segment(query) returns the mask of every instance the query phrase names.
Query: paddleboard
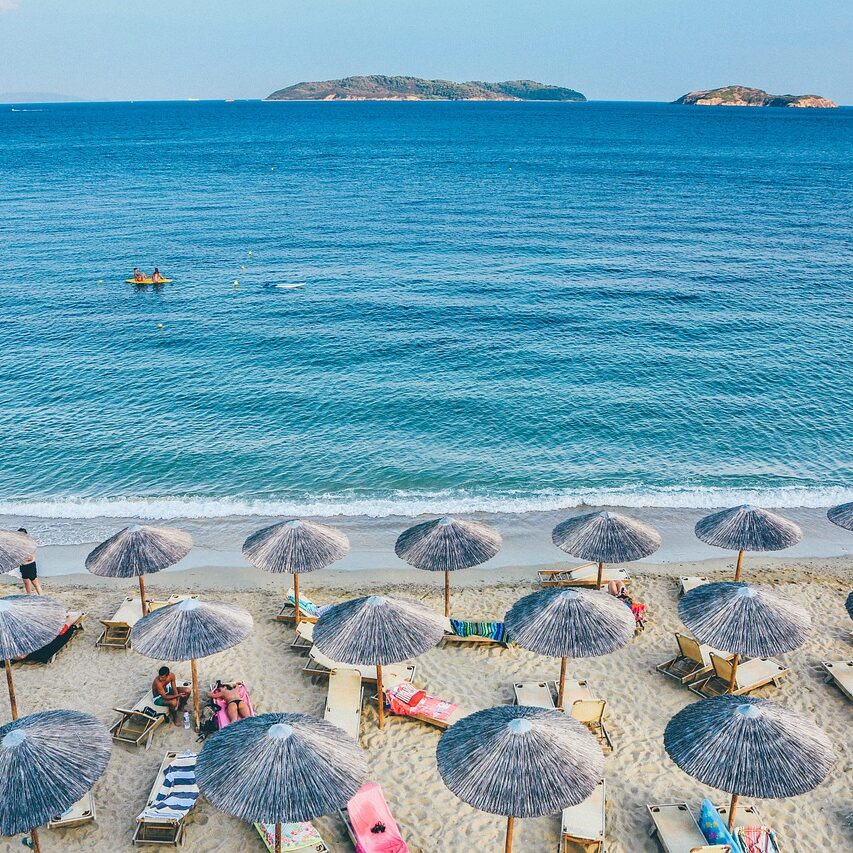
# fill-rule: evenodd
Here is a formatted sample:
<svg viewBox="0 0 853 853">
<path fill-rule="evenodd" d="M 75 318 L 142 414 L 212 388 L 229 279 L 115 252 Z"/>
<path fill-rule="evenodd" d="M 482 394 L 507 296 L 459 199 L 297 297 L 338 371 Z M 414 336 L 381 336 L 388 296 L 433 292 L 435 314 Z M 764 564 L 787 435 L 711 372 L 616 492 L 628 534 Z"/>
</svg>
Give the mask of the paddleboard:
<svg viewBox="0 0 853 853">
<path fill-rule="evenodd" d="M 162 278 L 159 282 L 155 282 L 150 278 L 145 278 L 138 280 L 132 278 L 130 279 L 125 279 L 126 283 L 142 285 L 145 284 L 155 284 L 168 283 L 173 280 L 166 278 Z"/>
<path fill-rule="evenodd" d="M 277 289 L 294 289 L 301 288 L 305 286 L 305 282 L 297 282 L 293 283 L 280 283 L 273 285 Z"/>
</svg>

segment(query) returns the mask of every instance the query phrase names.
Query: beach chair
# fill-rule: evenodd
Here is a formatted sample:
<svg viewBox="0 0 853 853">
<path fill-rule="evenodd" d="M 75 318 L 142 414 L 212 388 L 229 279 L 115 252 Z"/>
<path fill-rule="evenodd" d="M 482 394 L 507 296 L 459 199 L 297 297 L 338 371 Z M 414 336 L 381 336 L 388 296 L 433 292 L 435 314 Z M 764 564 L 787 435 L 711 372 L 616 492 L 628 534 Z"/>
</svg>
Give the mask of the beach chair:
<svg viewBox="0 0 853 853">
<path fill-rule="evenodd" d="M 321 607 L 315 604 L 310 599 L 300 596 L 300 623 L 304 622 L 316 623 L 321 611 Z M 291 588 L 288 592 L 284 603 L 276 617 L 276 621 L 288 622 L 292 623 L 295 622 L 295 603 L 294 590 Z"/>
<path fill-rule="evenodd" d="M 99 620 L 105 628 L 96 642 L 96 647 L 109 648 L 121 648 L 126 649 L 130 647 L 130 635 L 132 627 L 142 616 L 141 599 L 137 596 L 129 596 L 124 599 L 112 618 Z"/>
<path fill-rule="evenodd" d="M 89 791 L 59 816 L 52 819 L 48 822 L 48 828 L 55 829 L 74 828 L 96 821 L 96 811 L 93 793 Z"/>
<path fill-rule="evenodd" d="M 312 647 L 309 653 L 308 661 L 301 671 L 305 674 L 314 677 L 328 677 L 331 672 L 336 669 L 346 669 L 359 671 L 363 681 L 370 683 L 377 683 L 376 666 L 366 665 L 352 665 L 336 662 L 321 653 L 316 647 Z M 413 681 L 417 666 L 413 664 L 396 664 L 383 667 L 383 682 L 389 685 L 398 681 Z"/>
<path fill-rule="evenodd" d="M 543 569 L 538 571 L 540 585 L 547 587 L 554 586 L 566 586 L 597 587 L 598 567 L 596 563 L 590 563 L 571 569 Z M 602 586 L 613 580 L 621 581 L 627 584 L 631 579 L 627 571 L 621 568 L 605 565 L 602 577 Z"/>
<path fill-rule="evenodd" d="M 679 595 L 683 595 L 691 590 L 708 582 L 708 578 L 704 576 L 679 576 Z"/>
<path fill-rule="evenodd" d="M 255 716 L 255 712 L 249 692 L 245 685 L 241 681 L 234 680 L 229 682 L 223 682 L 223 685 L 231 689 L 237 687 L 241 698 L 242 702 L 246 704 L 250 717 Z M 217 729 L 221 729 L 227 726 L 230 722 L 226 708 L 226 703 L 223 699 L 214 697 L 212 700 L 216 708 L 215 718 Z M 209 685 L 209 692 L 216 688 L 215 684 Z"/>
<path fill-rule="evenodd" d="M 572 717 L 586 726 L 598 740 L 604 750 L 613 752 L 613 745 L 603 721 L 606 708 L 606 700 L 593 698 L 577 699 L 566 705 L 569 709 Z"/>
<path fill-rule="evenodd" d="M 382 853 L 392 849 L 397 853 L 409 853 L 409 849 L 403 838 L 385 799 L 381 788 L 376 782 L 366 782 L 349 802 L 340 812 L 348 833 L 358 853 Z M 385 826 L 385 832 L 375 833 L 371 831 L 378 824 Z"/>
<path fill-rule="evenodd" d="M 586 853 L 604 853 L 605 833 L 605 808 L 606 794 L 605 781 L 602 779 L 588 798 L 581 803 L 563 810 L 561 820 L 561 836 L 558 853 L 568 853 L 570 844 L 583 847 Z"/>
<path fill-rule="evenodd" d="M 445 618 L 445 633 L 442 639 L 442 644 L 462 644 L 507 646 L 508 642 L 503 622 L 493 621 L 476 621 Z"/>
<path fill-rule="evenodd" d="M 313 636 L 314 622 L 302 621 L 296 627 L 296 635 L 290 646 L 294 650 L 301 653 L 309 652 L 313 646 Z"/>
<path fill-rule="evenodd" d="M 556 708 L 556 700 L 558 696 L 558 687 L 557 682 L 517 682 L 513 684 L 514 704 L 546 708 Z M 586 680 L 575 681 L 567 680 L 564 690 L 564 708 L 571 708 L 576 701 L 596 700 Z"/>
<path fill-rule="evenodd" d="M 713 653 L 727 660 L 731 658 L 730 654 L 715 649 L 705 644 L 700 644 L 696 639 L 676 632 L 675 637 L 679 652 L 673 659 L 656 666 L 656 670 L 682 684 L 686 684 L 711 673 L 713 666 L 709 655 Z"/>
<path fill-rule="evenodd" d="M 737 671 L 733 695 L 743 695 L 771 683 L 775 686 L 779 687 L 779 679 L 790 674 L 790 670 L 775 660 L 764 658 L 752 658 L 739 664 Z M 728 692 L 733 666 L 731 661 L 711 652 L 710 657 L 714 673 L 689 684 L 690 690 L 704 697 L 723 695 Z"/>
<path fill-rule="evenodd" d="M 342 729 L 353 737 L 357 742 L 359 738 L 363 697 L 362 677 L 359 671 L 354 669 L 334 669 L 329 676 L 327 696 L 324 714 L 324 719 Z"/>
<path fill-rule="evenodd" d="M 85 613 L 78 611 L 68 611 L 66 620 L 59 634 L 46 645 L 26 656 L 13 661 L 14 665 L 35 664 L 49 664 L 53 662 L 60 651 L 72 642 L 75 636 L 84 629 L 84 623 Z M 6 661 L 0 661 L 0 665 L 4 665 Z"/>
<path fill-rule="evenodd" d="M 155 704 L 155 697 L 149 688 L 131 709 L 113 708 L 121 717 L 109 729 L 114 741 L 125 743 L 134 746 L 140 746 L 145 740 L 145 749 L 149 749 L 154 732 L 162 725 L 169 720 L 169 708 Z M 191 689 L 192 683 L 188 681 L 177 682 L 179 687 Z"/>
<path fill-rule="evenodd" d="M 386 707 L 392 714 L 424 722 L 442 729 L 446 729 L 471 712 L 454 703 L 430 695 L 407 682 L 402 682 L 385 689 Z"/>
<path fill-rule="evenodd" d="M 836 661 L 832 662 L 824 661 L 821 664 L 827 674 L 827 683 L 834 682 L 841 692 L 845 695 L 847 699 L 853 702 L 853 660 L 846 661 Z"/>
<path fill-rule="evenodd" d="M 189 752 L 183 753 L 167 752 L 150 791 L 146 807 L 137 818 L 136 826 L 132 839 L 133 844 L 157 844 L 177 847 L 182 843 L 186 817 L 195 805 L 199 794 L 195 773 L 196 754 Z"/>
<path fill-rule="evenodd" d="M 709 845 L 687 803 L 673 803 L 669 804 L 648 805 L 647 808 L 653 824 L 651 834 L 656 835 L 661 848 L 667 853 L 732 853 L 730 845 Z"/>
<path fill-rule="evenodd" d="M 330 853 L 329 849 L 314 825 L 308 821 L 301 823 L 285 823 L 281 825 L 281 850 L 285 853 Z M 254 823 L 254 826 L 269 853 L 275 853 L 275 824 Z"/>
<path fill-rule="evenodd" d="M 183 594 L 173 593 L 165 599 L 146 599 L 147 609 L 149 613 L 167 606 L 175 604 L 185 600 L 199 600 L 199 594 Z"/>
</svg>

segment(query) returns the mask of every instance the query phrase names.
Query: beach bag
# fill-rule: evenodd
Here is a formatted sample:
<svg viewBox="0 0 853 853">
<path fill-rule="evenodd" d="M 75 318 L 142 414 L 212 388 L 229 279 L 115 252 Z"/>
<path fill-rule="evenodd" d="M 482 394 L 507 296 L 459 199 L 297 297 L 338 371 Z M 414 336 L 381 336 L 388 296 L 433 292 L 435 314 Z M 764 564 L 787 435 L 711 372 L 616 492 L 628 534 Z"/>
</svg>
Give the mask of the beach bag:
<svg viewBox="0 0 853 853">
<path fill-rule="evenodd" d="M 200 715 L 200 726 L 197 741 L 202 741 L 219 729 L 216 720 L 217 707 L 211 703 L 206 703 L 201 710 Z"/>
</svg>

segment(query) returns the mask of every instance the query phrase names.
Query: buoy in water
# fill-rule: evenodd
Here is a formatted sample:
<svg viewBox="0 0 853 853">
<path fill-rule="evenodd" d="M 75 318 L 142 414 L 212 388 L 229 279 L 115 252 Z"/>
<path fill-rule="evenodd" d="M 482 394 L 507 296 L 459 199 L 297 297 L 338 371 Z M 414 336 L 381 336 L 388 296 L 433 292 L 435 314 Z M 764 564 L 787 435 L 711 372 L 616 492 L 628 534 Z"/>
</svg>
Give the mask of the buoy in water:
<svg viewBox="0 0 853 853">
<path fill-rule="evenodd" d="M 239 286 L 239 282 L 238 280 L 234 280 L 233 285 L 234 288 L 238 288 Z"/>
<path fill-rule="evenodd" d="M 158 329 L 162 330 L 163 328 L 164 330 L 164 324 L 162 323 L 158 323 Z"/>
</svg>

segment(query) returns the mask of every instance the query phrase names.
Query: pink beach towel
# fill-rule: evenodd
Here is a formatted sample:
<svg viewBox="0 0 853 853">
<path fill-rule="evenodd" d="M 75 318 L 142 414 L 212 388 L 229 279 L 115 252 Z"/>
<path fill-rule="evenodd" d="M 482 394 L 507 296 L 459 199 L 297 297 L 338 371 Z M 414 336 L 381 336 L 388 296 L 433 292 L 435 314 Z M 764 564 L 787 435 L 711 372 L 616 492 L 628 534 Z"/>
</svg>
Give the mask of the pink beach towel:
<svg viewBox="0 0 853 853">
<path fill-rule="evenodd" d="M 356 853 L 410 853 L 409 849 L 402 837 L 385 799 L 380 786 L 374 782 L 366 782 L 348 803 L 347 810 L 356 841 Z M 384 831 L 372 832 L 380 826 L 384 827 Z"/>
<path fill-rule="evenodd" d="M 230 723 L 226 710 L 226 704 L 225 700 L 218 698 L 213 698 L 218 710 L 215 717 L 218 729 L 222 729 Z M 238 689 L 242 700 L 248 706 L 249 716 L 255 716 L 250 696 L 244 685 L 241 684 Z"/>
</svg>

